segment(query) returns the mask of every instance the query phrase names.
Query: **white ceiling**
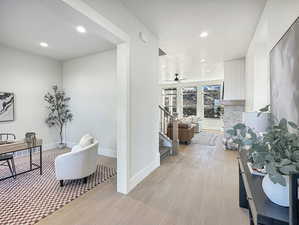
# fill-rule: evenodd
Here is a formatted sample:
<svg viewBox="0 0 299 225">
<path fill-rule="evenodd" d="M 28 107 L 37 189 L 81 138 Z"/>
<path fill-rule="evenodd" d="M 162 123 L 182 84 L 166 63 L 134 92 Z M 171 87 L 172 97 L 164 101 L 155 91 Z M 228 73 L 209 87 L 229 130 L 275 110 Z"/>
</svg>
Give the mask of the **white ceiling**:
<svg viewBox="0 0 299 225">
<path fill-rule="evenodd" d="M 0 43 L 9 46 L 41 55 L 47 56 L 59 60 L 64 60 L 98 52 L 114 48 L 114 45 L 103 38 L 103 30 L 97 25 L 84 16 L 79 13 L 68 6 L 61 1 L 57 0 L 0 0 Z M 76 31 L 78 24 L 86 27 L 87 33 L 81 34 Z M 48 42 L 49 48 L 41 48 L 39 45 L 40 42 Z"/>
<path fill-rule="evenodd" d="M 167 61 L 179 61 L 179 64 L 175 70 L 188 77 L 197 78 L 205 76 L 207 74 L 198 74 L 208 71 L 208 74 L 223 73 L 223 69 L 219 69 L 219 64 L 226 60 L 237 58 L 244 57 L 245 55 L 259 19 L 266 2 L 266 0 L 121 0 L 126 7 L 132 12 L 153 32 L 160 38 L 160 48 L 166 52 L 170 57 Z M 202 40 L 199 36 L 202 31 L 207 31 L 209 34 L 208 38 Z M 203 67 L 199 65 L 202 58 L 208 60 Z"/>
</svg>

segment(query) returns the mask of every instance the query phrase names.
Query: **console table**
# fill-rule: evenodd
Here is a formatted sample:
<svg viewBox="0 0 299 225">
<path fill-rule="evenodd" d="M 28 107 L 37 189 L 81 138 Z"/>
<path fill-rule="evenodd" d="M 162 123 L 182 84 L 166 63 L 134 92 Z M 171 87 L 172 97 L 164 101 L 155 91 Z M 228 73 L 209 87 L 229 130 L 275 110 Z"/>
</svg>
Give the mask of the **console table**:
<svg viewBox="0 0 299 225">
<path fill-rule="evenodd" d="M 241 151 L 238 159 L 239 169 L 239 207 L 245 208 L 249 210 L 250 224 L 253 225 L 298 225 L 298 221 L 295 221 L 298 216 L 298 210 L 296 209 L 298 200 L 298 192 L 294 191 L 296 201 L 295 199 L 296 204 L 294 206 L 295 212 L 294 217 L 288 207 L 282 207 L 278 205 L 271 202 L 264 193 L 262 187 L 262 181 L 263 177 L 257 176 L 251 174 L 247 165 L 247 156 L 245 151 Z M 294 222 L 288 218 L 292 218 L 295 217 Z M 296 182 L 296 190 L 297 188 L 297 182 Z M 297 181 L 296 176 L 294 179 Z M 293 209 L 292 207 L 289 208 Z"/>
<path fill-rule="evenodd" d="M 30 145 L 30 146 L 23 140 L 16 141 L 12 143 L 8 144 L 0 145 L 0 155 L 3 154 L 12 153 L 20 151 L 28 150 L 29 152 L 29 170 L 24 171 L 15 174 L 16 176 L 22 174 L 35 170 L 39 169 L 40 171 L 40 175 L 42 175 L 42 139 L 37 139 L 36 143 L 34 145 Z M 34 148 L 38 148 L 39 152 L 39 165 L 35 163 L 32 162 L 32 151 Z M 11 175 L 0 179 L 0 181 L 3 180 L 13 177 L 15 176 Z"/>
</svg>

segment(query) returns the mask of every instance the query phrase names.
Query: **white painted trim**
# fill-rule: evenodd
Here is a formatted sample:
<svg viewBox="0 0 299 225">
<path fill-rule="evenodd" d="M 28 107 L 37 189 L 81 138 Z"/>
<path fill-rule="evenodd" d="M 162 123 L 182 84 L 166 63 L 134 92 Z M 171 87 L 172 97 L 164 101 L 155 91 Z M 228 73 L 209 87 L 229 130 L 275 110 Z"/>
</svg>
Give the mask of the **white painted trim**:
<svg viewBox="0 0 299 225">
<path fill-rule="evenodd" d="M 160 167 L 160 155 L 158 152 L 156 159 L 150 163 L 147 167 L 144 168 L 137 173 L 131 178 L 130 177 L 129 186 L 129 191 L 131 191 L 142 181 L 155 170 Z"/>
<path fill-rule="evenodd" d="M 72 8 L 76 10 L 103 28 L 104 32 L 103 31 L 104 38 L 115 44 L 118 44 L 122 42 L 128 42 L 130 38 L 129 39 L 129 35 L 128 35 L 108 20 L 87 4 L 81 0 L 61 0 Z"/>
<path fill-rule="evenodd" d="M 196 81 L 188 80 L 180 82 L 165 82 L 159 83 L 159 85 L 161 88 L 176 87 L 183 87 L 194 86 L 209 85 L 218 84 L 222 84 L 224 80 L 222 79 L 216 79 L 214 80 L 200 80 Z"/>
<path fill-rule="evenodd" d="M 183 117 L 183 101 L 182 88 L 189 87 L 195 87 L 200 88 L 197 92 L 197 116 L 208 122 L 209 118 L 204 118 L 204 96 L 202 91 L 201 88 L 206 85 L 221 85 L 222 87 L 223 80 L 219 79 L 215 80 L 195 81 L 182 82 L 176 83 L 167 83 L 159 84 L 160 86 L 160 94 L 164 88 L 177 88 L 177 107 L 179 119 Z M 223 92 L 219 93 L 222 94 L 222 93 Z M 161 97 L 162 99 L 162 94 Z"/>
<path fill-rule="evenodd" d="M 55 143 L 51 143 L 42 145 L 42 150 L 43 152 L 46 151 L 52 150 L 57 148 L 59 143 L 57 142 L 58 143 L 53 142 Z M 14 155 L 16 157 L 28 156 L 29 154 L 29 152 L 26 148 L 26 150 L 15 152 Z M 38 148 L 33 148 L 33 152 L 37 152 L 39 151 Z"/>
<path fill-rule="evenodd" d="M 58 143 L 53 143 L 45 144 L 41 147 L 43 147 L 43 150 L 51 150 L 57 148 L 59 143 L 57 142 Z"/>
<path fill-rule="evenodd" d="M 99 147 L 98 152 L 98 154 L 104 156 L 113 158 L 117 158 L 117 153 L 115 149 L 105 148 Z"/>
<path fill-rule="evenodd" d="M 130 106 L 130 91 L 129 93 L 130 87 L 129 79 L 130 67 L 130 43 L 124 43 L 117 46 L 117 86 L 116 90 L 118 91 L 117 98 L 117 155 L 117 174 L 118 172 L 117 181 L 117 191 L 125 194 L 129 193 L 129 180 L 130 172 L 129 174 L 130 164 Z"/>
<path fill-rule="evenodd" d="M 87 4 L 81 0 L 60 0 L 84 15 L 104 29 L 107 39 L 113 43 L 117 44 L 117 103 L 117 174 L 117 191 L 126 194 L 129 192 L 129 185 L 130 153 L 130 110 L 129 100 L 130 98 L 129 90 L 130 66 L 130 36 L 101 15 Z"/>
<path fill-rule="evenodd" d="M 105 148 L 100 146 L 98 150 L 98 155 L 103 155 L 103 156 L 116 158 L 117 154 L 115 149 Z M 58 143 L 52 143 L 41 146 L 44 148 L 41 150 L 46 151 L 52 150 L 58 148 L 58 144 L 60 143 L 56 142 Z M 24 156 L 29 155 L 28 150 L 23 150 L 25 151 L 20 151 L 20 153 L 18 154 L 15 155 L 17 156 Z M 71 148 L 77 144 L 75 143 L 70 142 L 66 143 L 67 147 Z M 35 152 L 34 150 L 33 152 Z"/>
</svg>

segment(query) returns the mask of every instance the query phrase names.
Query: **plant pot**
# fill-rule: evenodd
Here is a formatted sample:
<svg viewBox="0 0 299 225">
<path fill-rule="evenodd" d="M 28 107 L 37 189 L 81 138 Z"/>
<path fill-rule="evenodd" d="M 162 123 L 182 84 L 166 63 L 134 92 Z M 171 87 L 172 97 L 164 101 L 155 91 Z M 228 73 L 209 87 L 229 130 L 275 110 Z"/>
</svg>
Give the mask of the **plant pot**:
<svg viewBox="0 0 299 225">
<path fill-rule="evenodd" d="M 269 175 L 267 175 L 263 178 L 262 185 L 263 189 L 266 195 L 272 202 L 281 206 L 288 207 L 289 207 L 289 177 L 285 176 L 284 177 L 286 180 L 287 185 L 285 186 L 283 186 L 277 183 L 278 184 L 274 184 L 269 177 Z"/>
<path fill-rule="evenodd" d="M 59 143 L 58 146 L 59 149 L 62 149 L 66 147 L 66 144 L 64 143 Z"/>
</svg>

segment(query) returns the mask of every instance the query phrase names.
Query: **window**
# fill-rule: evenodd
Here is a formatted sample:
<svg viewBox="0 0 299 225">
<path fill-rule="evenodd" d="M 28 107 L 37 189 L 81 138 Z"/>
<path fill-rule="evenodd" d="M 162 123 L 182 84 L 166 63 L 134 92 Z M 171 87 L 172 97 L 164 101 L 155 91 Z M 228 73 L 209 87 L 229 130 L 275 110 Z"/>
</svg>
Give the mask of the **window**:
<svg viewBox="0 0 299 225">
<path fill-rule="evenodd" d="M 175 88 L 167 88 L 162 90 L 163 99 L 163 103 L 166 110 L 170 112 L 170 114 L 177 113 L 177 89 Z"/>
<path fill-rule="evenodd" d="M 220 97 L 221 89 L 221 85 L 208 85 L 203 87 L 204 99 L 204 118 L 216 118 L 216 119 L 220 118 L 223 112 L 223 107 L 221 104 Z"/>
<path fill-rule="evenodd" d="M 196 116 L 197 114 L 197 88 L 195 87 L 184 87 L 186 88 L 182 88 L 183 102 L 183 116 L 185 117 L 192 116 Z"/>
</svg>

